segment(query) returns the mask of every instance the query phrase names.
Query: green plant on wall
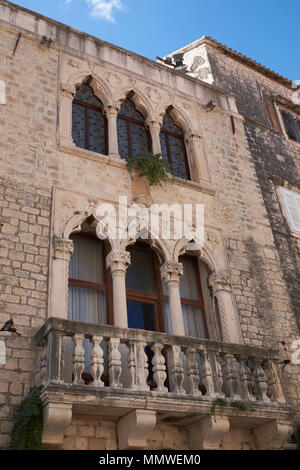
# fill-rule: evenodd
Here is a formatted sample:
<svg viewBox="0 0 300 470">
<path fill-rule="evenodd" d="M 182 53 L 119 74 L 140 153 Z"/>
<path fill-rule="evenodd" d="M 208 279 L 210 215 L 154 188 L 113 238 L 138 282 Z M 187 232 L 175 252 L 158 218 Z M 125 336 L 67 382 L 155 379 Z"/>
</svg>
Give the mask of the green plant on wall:
<svg viewBox="0 0 300 470">
<path fill-rule="evenodd" d="M 42 448 L 43 417 L 42 408 L 42 404 L 40 399 L 40 395 L 42 387 L 32 387 L 15 412 L 13 418 L 14 425 L 11 436 L 11 449 L 16 450 L 38 450 Z"/>
<path fill-rule="evenodd" d="M 161 184 L 168 181 L 168 173 L 171 173 L 171 168 L 168 162 L 167 162 L 161 158 L 161 154 L 154 154 L 148 152 L 129 158 L 127 162 L 127 169 L 131 176 L 133 171 L 137 172 L 139 177 L 146 177 L 150 185 Z"/>
<path fill-rule="evenodd" d="M 212 406 L 210 409 L 210 412 L 216 422 L 216 406 L 220 406 L 225 407 L 227 406 L 227 401 L 221 398 L 218 398 L 213 401 Z M 230 406 L 234 408 L 237 408 L 243 411 L 249 411 L 253 412 L 256 410 L 253 408 L 248 407 L 245 403 L 244 403 L 240 401 L 235 401 L 230 403 Z"/>
</svg>

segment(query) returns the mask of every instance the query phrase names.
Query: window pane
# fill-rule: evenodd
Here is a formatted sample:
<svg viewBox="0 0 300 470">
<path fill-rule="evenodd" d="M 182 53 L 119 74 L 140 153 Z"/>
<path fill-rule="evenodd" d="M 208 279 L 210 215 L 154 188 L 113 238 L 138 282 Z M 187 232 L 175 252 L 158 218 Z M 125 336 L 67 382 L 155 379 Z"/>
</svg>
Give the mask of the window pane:
<svg viewBox="0 0 300 470">
<path fill-rule="evenodd" d="M 69 278 L 96 283 L 103 283 L 103 246 L 101 241 L 90 239 L 82 238 L 74 238 L 74 252 L 71 257 L 69 268 Z"/>
<path fill-rule="evenodd" d="M 130 250 L 131 258 L 131 264 L 127 270 L 126 277 L 126 288 L 131 289 L 148 292 L 155 292 L 155 282 L 153 268 L 153 256 L 152 254 L 142 250 Z"/>
<path fill-rule="evenodd" d="M 182 305 L 183 318 L 185 331 L 185 335 L 200 338 L 206 338 L 206 334 L 204 322 L 204 317 L 203 312 L 201 308 L 187 305 Z"/>
<path fill-rule="evenodd" d="M 127 300 L 128 323 L 128 327 L 131 328 L 148 330 L 152 331 L 156 331 L 155 315 L 155 311 L 154 304 Z"/>
<path fill-rule="evenodd" d="M 72 137 L 76 146 L 81 148 L 85 148 L 85 109 L 83 106 L 73 103 L 72 108 Z"/>
<path fill-rule="evenodd" d="M 143 116 L 140 112 L 136 110 L 134 103 L 129 99 L 127 98 L 122 104 L 120 110 L 120 114 L 121 114 L 134 119 L 142 122 L 144 121 L 144 117 Z"/>
<path fill-rule="evenodd" d="M 96 324 L 106 324 L 106 297 L 105 292 L 92 289 L 81 288 L 72 286 L 69 286 L 69 295 L 68 299 L 69 309 L 69 320 L 84 322 Z"/>
<path fill-rule="evenodd" d="M 170 150 L 172 164 L 173 174 L 176 176 L 186 179 L 188 178 L 185 161 L 185 148 L 183 139 L 175 137 L 168 135 Z"/>
<path fill-rule="evenodd" d="M 85 84 L 82 84 L 76 92 L 75 99 L 91 104 L 95 106 L 102 107 L 102 103 L 94 94 L 93 89 L 89 86 Z"/>
<path fill-rule="evenodd" d="M 183 135 L 183 133 L 181 129 L 177 126 L 175 124 L 173 119 L 170 115 L 169 113 L 166 113 L 163 120 L 162 129 L 164 129 L 177 134 L 182 135 Z"/>
<path fill-rule="evenodd" d="M 123 119 L 118 118 L 117 121 L 117 127 L 118 141 L 119 153 L 121 158 L 127 160 L 129 155 L 128 140 L 127 125 L 127 121 L 121 120 Z"/>
<path fill-rule="evenodd" d="M 106 153 L 106 149 L 105 140 L 106 139 L 105 132 L 105 118 L 103 114 L 94 110 L 90 109 L 89 110 L 89 150 L 104 154 Z"/>
<path fill-rule="evenodd" d="M 130 123 L 132 153 L 133 154 L 129 156 L 136 156 L 136 155 L 145 153 L 149 148 L 148 137 L 146 128 L 144 126 L 133 124 L 135 123 Z"/>
<path fill-rule="evenodd" d="M 180 261 L 183 265 L 183 275 L 180 281 L 180 294 L 181 298 L 193 300 L 199 300 L 199 290 L 197 280 L 197 273 L 195 261 L 193 259 L 185 258 L 181 258 Z"/>
</svg>

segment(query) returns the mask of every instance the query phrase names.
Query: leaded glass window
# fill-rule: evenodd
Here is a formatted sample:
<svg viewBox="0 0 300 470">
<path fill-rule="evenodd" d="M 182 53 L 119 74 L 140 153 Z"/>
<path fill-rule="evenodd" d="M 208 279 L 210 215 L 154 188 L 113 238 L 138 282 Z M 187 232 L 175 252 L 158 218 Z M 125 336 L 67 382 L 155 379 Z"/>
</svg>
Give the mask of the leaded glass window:
<svg viewBox="0 0 300 470">
<path fill-rule="evenodd" d="M 168 161 L 171 167 L 173 175 L 186 179 L 190 180 L 190 174 L 188 165 L 183 131 L 175 124 L 173 119 L 169 113 L 167 112 L 164 117 L 162 127 L 161 126 L 160 138 L 162 157 L 164 160 Z"/>
<path fill-rule="evenodd" d="M 103 112 L 103 104 L 94 94 L 92 89 L 88 84 L 84 84 L 77 90 L 72 107 L 72 137 L 76 146 L 82 148 L 103 154 L 107 154 L 107 131 L 106 118 Z"/>
<path fill-rule="evenodd" d="M 128 97 L 122 104 L 117 121 L 117 131 L 118 135 L 119 151 L 121 158 L 127 160 L 131 157 L 151 150 L 151 139 L 148 131 L 145 126 L 143 115 L 138 111 L 137 111 L 133 102 Z"/>
</svg>

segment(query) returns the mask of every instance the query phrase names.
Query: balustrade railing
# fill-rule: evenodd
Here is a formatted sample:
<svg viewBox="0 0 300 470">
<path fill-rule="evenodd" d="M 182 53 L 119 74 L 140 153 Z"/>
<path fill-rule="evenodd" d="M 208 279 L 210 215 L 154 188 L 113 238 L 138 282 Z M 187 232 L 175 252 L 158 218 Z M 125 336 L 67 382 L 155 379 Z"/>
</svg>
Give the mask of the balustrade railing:
<svg viewBox="0 0 300 470">
<path fill-rule="evenodd" d="M 108 387 L 117 392 L 120 388 L 165 396 L 205 399 L 214 399 L 219 397 L 250 402 L 273 403 L 285 403 L 278 372 L 278 363 L 276 351 L 244 345 L 233 344 L 140 330 L 125 329 L 103 325 L 94 325 L 52 318 L 45 323 L 36 336 L 39 352 L 37 357 L 36 384 L 67 384 L 84 387 L 87 389 Z"/>
</svg>

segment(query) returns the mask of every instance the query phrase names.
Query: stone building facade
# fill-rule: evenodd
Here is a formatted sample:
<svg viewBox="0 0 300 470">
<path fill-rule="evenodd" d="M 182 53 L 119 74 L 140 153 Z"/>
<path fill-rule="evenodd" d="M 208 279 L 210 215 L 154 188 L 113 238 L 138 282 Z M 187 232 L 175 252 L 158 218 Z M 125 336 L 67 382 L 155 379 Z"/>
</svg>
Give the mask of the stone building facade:
<svg viewBox="0 0 300 470">
<path fill-rule="evenodd" d="M 0 340 L 5 348 L 5 358 L 0 365 L 0 448 L 9 446 L 13 412 L 32 384 L 43 385 L 41 397 L 44 408 L 44 448 L 83 449 L 252 449 L 281 448 L 291 435 L 293 424 L 299 422 L 299 365 L 291 363 L 283 369 L 278 363 L 291 358 L 293 342 L 299 338 L 297 293 L 299 248 L 296 230 L 290 230 L 278 187 L 297 192 L 297 166 L 299 162 L 299 144 L 288 139 L 280 111 L 281 106 L 296 116 L 299 109 L 292 103 L 292 83 L 207 38 L 182 49 L 188 69 L 185 74 L 162 62 L 154 62 L 3 0 L 0 1 L 1 162 L 0 241 L 0 323 L 12 318 L 20 336 L 2 330 Z M 100 203 L 116 207 L 126 196 L 125 207 L 142 202 L 147 212 L 153 204 L 204 204 L 205 238 L 201 248 L 189 237 L 169 241 L 149 232 L 146 243 L 136 242 L 136 234 L 123 236 L 121 240 L 107 232 L 98 210 Z M 128 174 L 125 157 L 146 148 L 169 159 L 174 172 L 166 186 L 149 186 L 146 181 Z M 143 289 L 129 285 L 141 282 L 139 258 L 146 274 L 148 258 L 155 274 L 155 288 L 150 289 L 150 276 Z M 82 264 L 90 276 L 96 253 L 103 268 L 97 282 L 83 277 Z M 217 397 L 223 399 L 225 406 L 216 406 L 215 417 L 210 411 Z M 183 294 L 188 285 L 192 286 L 197 275 L 196 291 Z M 93 236 L 97 227 L 105 241 Z M 79 259 L 88 249 L 91 256 Z"/>
</svg>

